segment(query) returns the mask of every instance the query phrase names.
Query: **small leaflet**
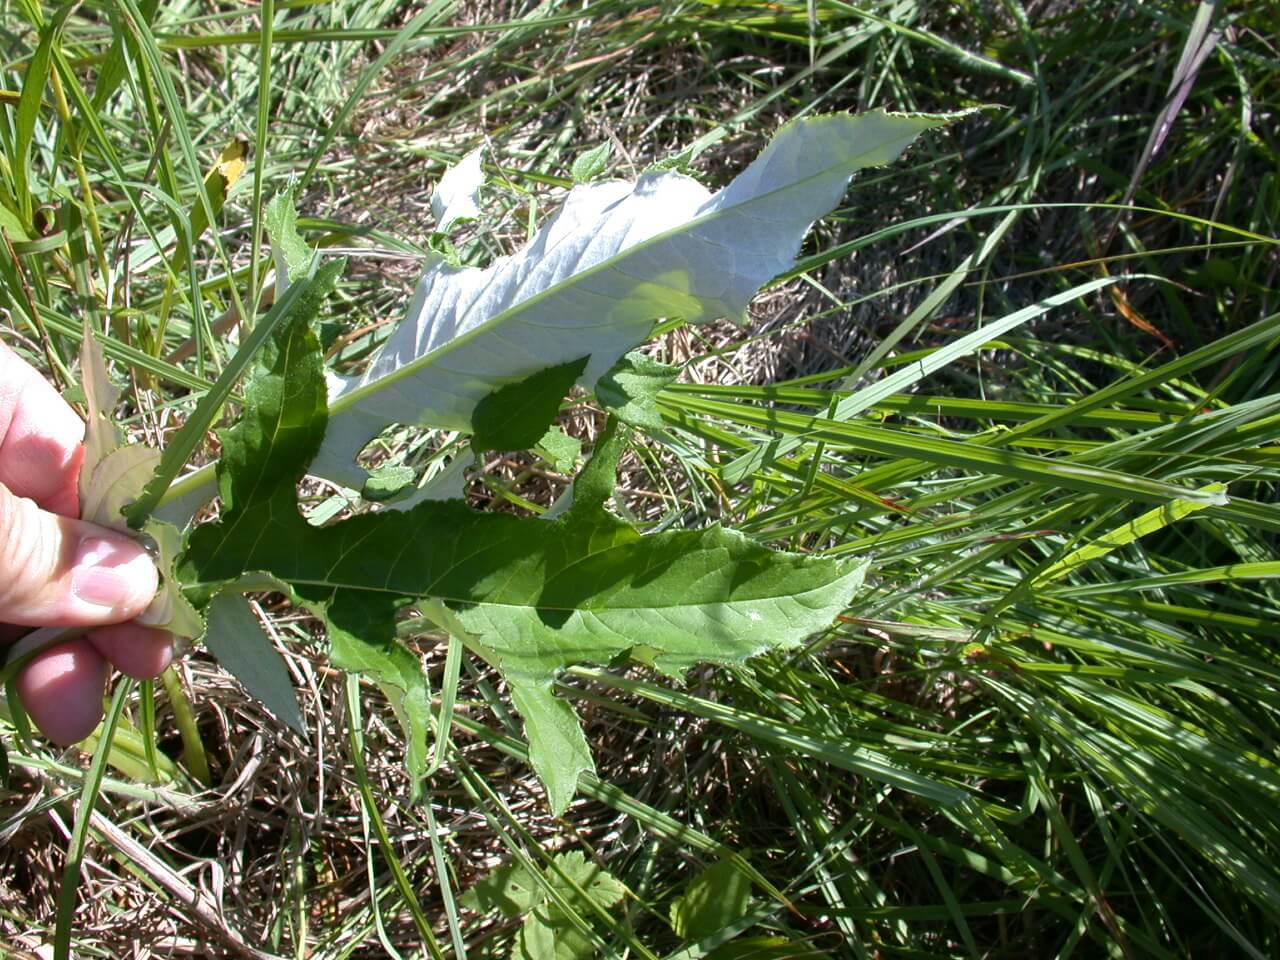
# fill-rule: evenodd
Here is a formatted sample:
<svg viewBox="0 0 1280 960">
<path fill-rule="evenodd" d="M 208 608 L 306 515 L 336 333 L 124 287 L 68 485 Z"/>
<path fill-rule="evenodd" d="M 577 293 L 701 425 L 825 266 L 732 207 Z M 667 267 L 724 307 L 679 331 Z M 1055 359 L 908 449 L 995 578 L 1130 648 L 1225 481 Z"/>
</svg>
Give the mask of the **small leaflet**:
<svg viewBox="0 0 1280 960">
<path fill-rule="evenodd" d="M 305 276 L 310 272 L 314 259 L 312 248 L 303 239 L 297 229 L 296 188 L 291 186 L 276 194 L 267 204 L 264 213 L 264 224 L 269 240 L 275 267 L 275 296 L 277 300 L 282 298 L 291 283 Z"/>
<path fill-rule="evenodd" d="M 625 355 L 596 385 L 596 398 L 606 410 L 633 426 L 660 430 L 664 423 L 656 401 L 664 388 L 674 382 L 680 374 L 680 368 L 660 363 L 638 352 L 633 352 Z"/>
<path fill-rule="evenodd" d="M 574 161 L 571 167 L 571 177 L 574 183 L 585 183 L 595 179 L 606 170 L 611 153 L 612 147 L 611 142 L 606 140 L 597 146 L 579 155 Z"/>
<path fill-rule="evenodd" d="M 209 605 L 204 642 L 223 668 L 235 676 L 248 693 L 260 701 L 279 719 L 300 735 L 305 736 L 305 730 L 292 681 L 281 655 L 263 629 L 244 596 L 232 589 L 218 594 Z"/>
<path fill-rule="evenodd" d="M 478 199 L 479 189 L 484 185 L 486 178 L 481 165 L 484 146 L 470 152 L 460 161 L 445 172 L 432 195 L 431 204 L 433 215 L 437 218 L 436 233 L 447 233 L 454 224 L 463 220 L 479 219 L 481 212 Z"/>
</svg>

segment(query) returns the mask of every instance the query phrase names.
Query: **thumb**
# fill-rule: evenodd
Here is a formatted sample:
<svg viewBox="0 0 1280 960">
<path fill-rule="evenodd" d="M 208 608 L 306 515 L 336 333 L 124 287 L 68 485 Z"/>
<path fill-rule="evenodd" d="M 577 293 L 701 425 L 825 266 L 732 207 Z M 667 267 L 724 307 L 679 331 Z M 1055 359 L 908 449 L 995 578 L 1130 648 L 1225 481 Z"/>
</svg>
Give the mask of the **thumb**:
<svg viewBox="0 0 1280 960">
<path fill-rule="evenodd" d="M 0 483 L 0 622 L 36 626 L 94 626 L 131 620 L 148 606 L 157 588 L 158 574 L 149 554 L 133 540 L 97 525 L 43 511 L 32 500 L 16 496 Z"/>
</svg>

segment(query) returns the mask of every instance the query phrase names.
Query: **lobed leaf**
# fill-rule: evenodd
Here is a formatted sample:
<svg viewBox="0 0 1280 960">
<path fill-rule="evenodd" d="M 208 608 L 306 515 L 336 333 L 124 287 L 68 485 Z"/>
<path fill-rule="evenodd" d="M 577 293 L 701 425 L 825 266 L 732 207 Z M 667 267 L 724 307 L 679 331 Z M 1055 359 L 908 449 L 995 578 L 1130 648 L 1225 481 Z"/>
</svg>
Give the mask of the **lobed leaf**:
<svg viewBox="0 0 1280 960">
<path fill-rule="evenodd" d="M 534 450 L 559 471 L 568 472 L 572 470 L 582 452 L 582 441 L 565 433 L 560 427 L 554 425 L 542 436 Z"/>
<path fill-rule="evenodd" d="M 625 422 L 635 426 L 659 429 L 665 425 L 656 400 L 664 388 L 675 382 L 680 372 L 680 368 L 660 363 L 640 353 L 629 353 L 620 359 L 617 364 L 600 379 L 596 386 L 596 398 L 605 409 Z"/>
<path fill-rule="evenodd" d="M 543 870 L 540 877 L 520 864 L 511 863 L 494 870 L 461 898 L 462 905 L 477 912 L 486 913 L 498 909 L 507 919 L 524 918 L 511 955 L 520 960 L 589 960 L 596 952 L 591 940 L 580 931 L 551 894 L 581 914 L 612 907 L 623 899 L 626 893 L 626 886 L 578 850 L 558 853 L 553 859 L 554 867 Z"/>
<path fill-rule="evenodd" d="M 628 653 L 673 675 L 699 662 L 735 662 L 773 647 L 791 647 L 832 622 L 861 583 L 865 564 L 775 553 L 739 534 L 716 527 L 643 536 L 605 510 L 625 438 L 612 420 L 576 482 L 575 503 L 562 517 L 549 521 L 473 511 L 460 501 L 426 501 L 402 512 L 365 513 L 322 528 L 310 526 L 298 511 L 295 486 L 324 439 L 327 407 L 319 341 L 303 322 L 295 321 L 274 335 L 245 391 L 245 413 L 239 424 L 223 434 L 219 477 L 224 509 L 219 523 L 201 526 L 191 534 L 182 572 L 194 595 L 207 597 L 250 573 L 267 574 L 325 619 L 331 633 L 334 664 L 369 677 L 393 692 L 408 735 L 410 770 L 422 772 L 430 716 L 427 686 L 416 657 L 396 641 L 397 613 L 415 605 L 445 621 L 445 626 L 506 675 L 527 722 L 534 768 L 551 789 L 554 810 L 567 806 L 578 773 L 591 766 L 570 711 L 550 693 L 552 680 L 575 662 L 603 664 Z"/>
<path fill-rule="evenodd" d="M 498 909 L 507 919 L 515 919 L 529 911 L 543 900 L 543 894 L 532 874 L 518 863 L 511 863 L 495 869 L 459 898 L 459 904 L 477 913 L 487 913 Z"/>
</svg>

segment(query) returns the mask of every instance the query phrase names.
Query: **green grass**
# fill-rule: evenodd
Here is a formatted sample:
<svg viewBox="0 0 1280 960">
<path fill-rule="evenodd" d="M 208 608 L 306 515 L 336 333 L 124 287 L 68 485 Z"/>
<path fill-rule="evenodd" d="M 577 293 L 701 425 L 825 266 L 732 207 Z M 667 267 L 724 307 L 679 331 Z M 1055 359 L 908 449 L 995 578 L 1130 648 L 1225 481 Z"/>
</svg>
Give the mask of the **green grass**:
<svg viewBox="0 0 1280 960">
<path fill-rule="evenodd" d="M 193 942 L 292 957 L 506 956 L 518 924 L 461 908 L 459 895 L 502 862 L 550 875 L 555 852 L 580 849 L 629 887 L 622 906 L 602 912 L 564 902 L 604 956 L 717 957 L 717 938 L 686 945 L 670 930 L 668 909 L 701 868 L 727 857 L 753 882 L 752 914 L 729 933 L 791 941 L 768 956 L 1055 956 L 1275 955 L 1280 949 L 1280 692 L 1277 481 L 1280 477 L 1280 185 L 1275 2 L 1211 11 L 1216 40 L 1162 139 L 1154 138 L 1183 54 L 1205 35 L 1193 12 L 1130 4 L 697 3 L 435 4 L 407 11 L 392 3 L 110 4 L 61 11 L 27 2 L 5 5 L 1 39 L 0 170 L 0 302 L 5 340 L 66 385 L 84 311 L 105 331 L 137 437 L 171 436 L 226 368 L 238 340 L 229 323 L 266 305 L 260 202 L 296 178 L 307 238 L 353 257 L 322 329 L 337 368 L 357 366 L 399 317 L 425 249 L 430 188 L 446 165 L 488 138 L 495 189 L 459 251 L 471 263 L 512 251 L 555 206 L 576 155 L 608 139 L 617 176 L 697 144 L 696 173 L 722 183 L 786 117 L 836 109 L 993 107 L 860 180 L 802 250 L 800 269 L 760 297 L 749 329 L 666 327 L 653 352 L 689 369 L 662 401 L 668 429 L 640 441 L 625 476 L 623 506 L 649 525 L 730 523 L 774 545 L 873 558 L 869 587 L 842 619 L 798 653 L 760 658 L 743 669 L 698 671 L 681 687 L 640 669 L 574 669 L 561 682 L 583 712 L 599 766 L 564 819 L 552 820 L 525 764 L 521 725 L 486 667 L 405 624 L 439 691 L 458 669 L 453 733 L 422 803 L 410 803 L 396 726 L 378 691 L 335 675 L 313 623 L 273 595 L 257 604 L 294 670 L 310 739 L 295 738 L 196 650 L 169 681 L 122 694 L 112 750 L 95 758 L 17 743 L 0 722 L 12 773 L 0 799 L 0 937 L 18 957 L 56 939 L 59 876 L 79 874 L 77 919 L 60 927 L 78 956 L 121 956 Z M 546 506 L 565 481 L 545 464 L 495 461 L 474 499 Z M 186 688 L 215 785 L 204 791 L 183 751 L 169 693 Z M 223 147 L 249 143 L 247 168 L 225 197 L 198 187 Z M 409 432 L 385 437 L 379 454 L 428 467 L 441 442 Z M 565 427 L 589 440 L 597 418 L 577 408 Z M 1002 330 L 959 351 L 959 338 L 1011 317 Z M 1061 303 L 1022 321 L 1017 313 L 1054 298 Z M 98 795 L 93 823 L 76 799 Z M 923 373 L 949 346 L 959 357 Z"/>
</svg>

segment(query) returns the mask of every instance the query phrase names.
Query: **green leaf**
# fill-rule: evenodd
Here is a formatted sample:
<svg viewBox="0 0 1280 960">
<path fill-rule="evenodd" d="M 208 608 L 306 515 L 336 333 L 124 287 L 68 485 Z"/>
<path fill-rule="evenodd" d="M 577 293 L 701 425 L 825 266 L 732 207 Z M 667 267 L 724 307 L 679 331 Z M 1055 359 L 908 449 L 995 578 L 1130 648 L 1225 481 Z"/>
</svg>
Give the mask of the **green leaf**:
<svg viewBox="0 0 1280 960">
<path fill-rule="evenodd" d="M 733 663 L 771 648 L 797 646 L 809 635 L 830 625 L 861 583 L 865 564 L 773 552 L 739 534 L 718 528 L 643 535 L 606 511 L 625 438 L 611 420 L 575 483 L 575 505 L 553 521 L 474 511 L 458 500 L 420 502 L 404 512 L 364 513 L 321 528 L 310 526 L 297 510 L 296 484 L 325 436 L 327 392 L 318 341 L 302 322 L 296 321 L 275 334 L 246 390 L 242 422 L 224 433 L 218 479 L 224 507 L 219 523 L 200 526 L 191 535 L 181 571 L 193 593 L 207 595 L 249 573 L 266 573 L 327 621 L 335 665 L 370 677 L 390 690 L 408 736 L 410 771 L 423 771 L 430 699 L 418 659 L 396 641 L 396 618 L 403 608 L 436 600 L 456 618 L 459 638 L 498 668 L 520 692 L 521 709 L 533 716 L 535 770 L 554 790 L 553 809 L 562 810 L 585 754 L 578 745 L 567 764 L 547 752 L 571 741 L 549 685 L 564 668 L 577 663 L 604 664 L 638 646 L 646 647 L 658 667 L 672 675 L 701 662 Z"/>
<path fill-rule="evenodd" d="M 420 795 L 419 781 L 427 767 L 427 736 L 431 726 L 431 697 L 428 682 L 418 657 L 396 641 L 395 614 L 408 602 L 403 598 L 390 599 L 376 595 L 376 588 L 365 593 L 354 590 L 317 590 L 312 587 L 299 597 L 310 607 L 323 615 L 329 630 L 332 663 L 342 669 L 365 677 L 376 683 L 387 699 L 406 737 L 406 766 L 413 780 L 410 796 L 416 801 Z"/>
<path fill-rule="evenodd" d="M 546 787 L 550 808 L 557 812 L 566 810 L 577 789 L 579 775 L 594 769 L 592 756 L 577 716 L 567 702 L 552 695 L 549 687 L 515 682 L 509 687 L 513 703 L 524 719 L 525 731 L 530 747 L 530 763 Z"/>
<path fill-rule="evenodd" d="M 477 404 L 473 417 L 474 435 L 471 443 L 477 453 L 492 450 L 525 450 L 538 443 L 558 414 L 561 402 L 585 368 L 589 358 L 584 356 L 569 362 L 546 368 L 523 379 L 506 385 L 490 393 Z"/>
<path fill-rule="evenodd" d="M 472 513 L 465 526 L 492 530 L 493 544 L 486 551 L 472 538 L 472 554 L 435 583 L 437 596 L 456 574 L 464 593 L 446 597 L 458 604 L 458 618 L 466 629 L 483 640 L 484 650 L 509 676 L 543 685 L 564 667 L 581 662 L 602 662 L 642 645 L 660 670 L 674 675 L 702 661 L 734 662 L 777 646 L 793 646 L 831 622 L 860 584 L 865 565 L 859 561 L 836 561 L 772 552 L 738 533 L 715 526 L 699 531 L 676 531 L 644 536 L 603 509 L 613 490 L 617 463 L 626 441 L 613 420 L 598 439 L 595 454 L 576 479 L 574 504 L 562 518 L 548 522 Z"/>
<path fill-rule="evenodd" d="M 622 420 L 634 426 L 660 429 L 664 424 L 656 401 L 662 390 L 677 379 L 681 368 L 663 364 L 637 352 L 633 352 L 626 355 L 598 381 L 595 392 L 597 401 L 608 411 Z"/>
<path fill-rule="evenodd" d="M 280 298 L 291 283 L 304 278 L 310 273 L 314 257 L 313 249 L 306 243 L 297 230 L 296 189 L 292 186 L 275 195 L 266 205 L 263 220 L 270 242 L 276 270 L 276 295 Z"/>
<path fill-rule="evenodd" d="M 553 425 L 547 431 L 535 447 L 535 452 L 542 457 L 558 471 L 571 472 L 582 452 L 582 441 L 565 433 L 559 426 Z"/>
<path fill-rule="evenodd" d="M 728 133 L 726 126 L 716 126 L 679 152 L 657 160 L 648 166 L 645 172 L 659 172 L 674 171 L 682 173 L 689 173 L 693 164 L 701 154 L 724 138 Z"/>
<path fill-rule="evenodd" d="M 543 901 L 545 895 L 535 878 L 520 864 L 512 863 L 495 869 L 490 874 L 461 896 L 459 901 L 464 907 L 481 914 L 488 913 L 496 909 L 509 919 L 514 919 L 528 912 Z"/>
<path fill-rule="evenodd" d="M 512 954 L 513 960 L 589 960 L 596 954 L 592 942 L 566 920 L 546 906 L 529 914 L 523 923 Z"/>
<path fill-rule="evenodd" d="M 528 912 L 516 941 L 513 957 L 530 960 L 587 960 L 595 955 L 595 949 L 590 939 L 577 929 L 562 910 L 542 887 L 536 890 L 537 898 L 525 908 Z M 587 859 L 581 851 L 569 851 L 555 855 L 553 862 L 556 869 L 548 868 L 543 871 L 543 882 L 582 916 L 593 916 L 593 908 L 608 909 L 623 899 L 627 889 L 601 866 Z"/>
<path fill-rule="evenodd" d="M 696 942 L 712 935 L 745 916 L 748 911 L 751 893 L 751 881 L 732 861 L 722 860 L 701 873 L 690 882 L 683 895 L 672 903 L 670 911 L 671 923 L 676 934 L 685 940 Z"/>
<path fill-rule="evenodd" d="M 275 302 L 266 315 L 259 319 L 214 384 L 202 398 L 177 433 L 170 438 L 155 472 L 138 498 L 125 512 L 131 525 L 140 526 L 155 508 L 184 464 L 204 441 L 207 430 L 220 414 L 222 407 L 267 341 L 277 333 L 277 328 L 291 322 L 310 323 L 320 311 L 324 301 L 333 289 L 345 265 L 345 261 L 337 260 L 320 267 L 315 274 L 292 285 Z M 182 515 L 184 524 L 206 496 L 200 492 L 174 509 L 174 516 Z"/>
<path fill-rule="evenodd" d="M 574 850 L 557 854 L 553 859 L 558 872 L 549 869 L 544 872 L 549 884 L 578 910 L 589 913 L 591 902 L 604 910 L 623 900 L 627 888 L 599 864 L 586 858 L 582 851 Z"/>
<path fill-rule="evenodd" d="M 248 693 L 263 703 L 272 713 L 300 735 L 306 734 L 292 682 L 284 662 L 242 595 L 230 589 L 218 594 L 209 605 L 204 642 L 220 664 L 242 684 Z"/>
<path fill-rule="evenodd" d="M 389 500 L 397 496 L 415 480 L 415 472 L 412 468 L 402 464 L 385 464 L 370 473 L 361 492 L 362 497 L 373 502 L 381 502 Z"/>
<path fill-rule="evenodd" d="M 574 183 L 585 183 L 594 179 L 604 172 L 611 154 L 612 148 L 611 142 L 606 140 L 597 146 L 582 153 L 575 159 L 571 167 L 570 176 Z"/>
<path fill-rule="evenodd" d="M 418 660 L 395 641 L 394 615 L 406 600 L 392 597 L 377 589 L 341 591 L 326 587 L 323 576 L 293 577 L 307 552 L 327 549 L 332 536 L 309 526 L 297 511 L 295 484 L 324 431 L 326 394 L 318 342 L 306 322 L 313 311 L 304 311 L 274 334 L 262 349 L 257 367 L 245 386 L 246 410 L 239 424 L 221 434 L 222 456 L 219 462 L 219 485 L 225 512 L 221 523 L 197 528 L 190 537 L 183 563 L 183 577 L 194 595 L 208 595 L 246 573 L 267 573 L 291 588 L 296 598 L 323 616 L 330 630 L 332 662 L 341 668 L 365 676 L 384 689 L 406 733 L 408 769 L 416 777 L 426 768 L 426 734 L 430 720 L 429 691 Z M 265 542 L 246 550 L 258 536 L 274 541 L 267 552 Z M 324 279 L 328 265 L 308 284 Z M 341 530 L 344 524 L 325 529 Z"/>
<path fill-rule="evenodd" d="M 482 914 L 496 909 L 512 919 L 540 908 L 546 922 L 556 925 L 567 922 L 558 907 L 549 898 L 546 887 L 553 887 L 556 893 L 580 912 L 589 912 L 593 903 L 604 910 L 612 906 L 625 896 L 626 888 L 607 871 L 593 861 L 588 861 L 582 851 L 568 851 L 556 855 L 553 859 L 556 869 L 547 868 L 539 879 L 517 862 L 498 867 L 459 899 L 469 909 Z"/>
</svg>

